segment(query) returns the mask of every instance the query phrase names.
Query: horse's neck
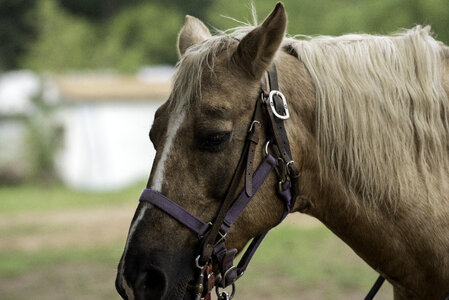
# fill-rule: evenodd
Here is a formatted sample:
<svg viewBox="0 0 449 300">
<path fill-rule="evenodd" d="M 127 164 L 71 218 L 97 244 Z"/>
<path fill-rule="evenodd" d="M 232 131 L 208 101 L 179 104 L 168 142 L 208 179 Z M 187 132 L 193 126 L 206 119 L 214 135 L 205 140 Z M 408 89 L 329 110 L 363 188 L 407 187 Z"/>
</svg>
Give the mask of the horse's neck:
<svg viewBox="0 0 449 300">
<path fill-rule="evenodd" d="M 388 278 L 395 286 L 395 293 L 400 294 L 402 286 L 415 286 L 417 291 L 434 290 L 435 296 L 439 298 L 439 290 L 445 284 L 449 286 L 449 222 L 444 220 L 444 216 L 449 216 L 449 202 L 442 210 L 441 219 L 431 219 L 428 215 L 435 215 L 431 207 L 419 203 L 420 199 L 415 200 L 416 205 L 404 207 L 396 207 L 396 215 L 389 206 L 365 204 L 355 191 L 349 190 L 344 183 L 340 182 L 338 177 L 331 174 L 320 176 L 320 150 L 316 140 L 315 125 L 315 91 L 309 75 L 304 65 L 294 57 L 283 53 L 279 55 L 277 64 L 279 72 L 280 88 L 289 100 L 289 104 L 292 117 L 287 123 L 287 129 L 291 142 L 294 157 L 301 169 L 300 189 L 301 193 L 297 200 L 296 209 L 316 217 L 345 242 L 372 267 Z M 441 230 L 437 237 L 433 233 L 436 229 Z M 322 158 L 321 164 L 325 163 Z"/>
</svg>

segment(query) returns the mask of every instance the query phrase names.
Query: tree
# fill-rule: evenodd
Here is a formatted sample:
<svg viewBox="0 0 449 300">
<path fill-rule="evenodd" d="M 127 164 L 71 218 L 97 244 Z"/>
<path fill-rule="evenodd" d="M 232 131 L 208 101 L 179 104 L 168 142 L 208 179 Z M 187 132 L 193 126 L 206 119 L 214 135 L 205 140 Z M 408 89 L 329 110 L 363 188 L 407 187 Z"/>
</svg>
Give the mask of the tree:
<svg viewBox="0 0 449 300">
<path fill-rule="evenodd" d="M 193 15 L 204 20 L 207 18 L 209 9 L 214 1 L 212 0 L 188 0 L 190 1 L 182 0 L 59 0 L 62 7 L 73 14 L 85 17 L 95 22 L 98 21 L 104 21 L 112 18 L 123 10 L 128 8 L 146 4 L 157 4 L 164 9 L 174 9 L 184 15 L 186 14 Z"/>
<path fill-rule="evenodd" d="M 120 70 L 129 71 L 133 71 L 143 65 L 156 64 L 175 64 L 177 60 L 176 41 L 178 32 L 184 22 L 184 18 L 178 11 L 174 11 L 161 5 L 157 4 L 144 3 L 124 9 L 112 19 L 105 29 L 104 39 L 98 49 L 97 61 L 104 65 L 113 65 Z"/>
<path fill-rule="evenodd" d="M 144 2 L 145 1 L 133 0 L 58 0 L 62 8 L 64 8 L 68 12 L 72 14 L 86 18 L 93 22 L 104 21 L 109 19 L 115 16 L 119 12 L 127 7 L 135 5 L 140 2 Z"/>
<path fill-rule="evenodd" d="M 30 41 L 32 40 L 35 33 L 35 30 L 33 22 L 34 16 L 34 9 L 36 4 L 36 0 L 0 0 L 0 70 L 11 69 L 17 68 L 19 63 L 20 58 L 26 51 Z"/>
</svg>

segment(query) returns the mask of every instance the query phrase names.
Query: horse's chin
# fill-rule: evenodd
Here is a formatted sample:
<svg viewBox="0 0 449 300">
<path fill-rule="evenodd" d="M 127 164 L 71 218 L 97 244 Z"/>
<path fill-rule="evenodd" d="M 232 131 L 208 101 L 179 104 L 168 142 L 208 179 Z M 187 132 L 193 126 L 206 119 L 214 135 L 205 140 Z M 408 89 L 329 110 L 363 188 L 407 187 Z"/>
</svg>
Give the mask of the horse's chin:
<svg viewBox="0 0 449 300">
<path fill-rule="evenodd" d="M 192 292 L 186 291 L 185 292 L 185 293 L 182 299 L 185 300 L 193 300 L 194 298 L 194 296 Z"/>
<path fill-rule="evenodd" d="M 178 299 L 187 300 L 191 300 L 195 299 L 195 297 L 194 293 L 191 288 L 194 286 L 195 282 L 193 279 L 188 282 L 188 284 L 184 287 L 183 291 L 183 295 L 182 296 L 180 295 Z"/>
<path fill-rule="evenodd" d="M 167 299 L 191 300 L 194 300 L 195 298 L 195 296 L 192 291 L 190 291 L 186 289 L 183 290 L 178 292 L 176 296 L 169 296 Z"/>
<path fill-rule="evenodd" d="M 195 281 L 193 280 L 183 280 L 178 282 L 171 290 L 168 295 L 165 296 L 164 299 L 183 300 L 194 300 L 195 296 L 192 291 L 188 289 L 189 284 Z"/>
</svg>

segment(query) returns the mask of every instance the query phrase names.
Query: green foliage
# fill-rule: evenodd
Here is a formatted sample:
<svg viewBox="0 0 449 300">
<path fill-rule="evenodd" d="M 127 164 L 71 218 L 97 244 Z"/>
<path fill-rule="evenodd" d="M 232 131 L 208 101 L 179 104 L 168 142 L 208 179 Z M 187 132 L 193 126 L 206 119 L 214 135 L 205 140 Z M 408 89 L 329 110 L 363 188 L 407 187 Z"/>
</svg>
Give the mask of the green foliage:
<svg viewBox="0 0 449 300">
<path fill-rule="evenodd" d="M 69 14 L 61 8 L 55 0 L 43 0 L 38 7 L 38 20 L 40 37 L 32 46 L 25 57 L 23 67 L 42 71 L 46 70 L 61 71 L 95 68 L 103 69 L 112 68 L 122 71 L 134 71 L 142 65 L 155 64 L 174 64 L 177 58 L 176 45 L 177 30 L 182 26 L 183 19 L 181 15 L 155 4 L 146 3 L 124 9 L 113 18 L 104 24 L 96 26 L 84 19 Z"/>
<path fill-rule="evenodd" d="M 96 60 L 93 62 L 95 67 L 105 67 L 112 66 L 123 71 L 134 71 L 142 65 L 157 64 L 174 64 L 177 59 L 176 44 L 177 32 L 183 24 L 183 16 L 156 4 L 149 4 L 149 3 L 125 9 L 118 14 L 103 30 L 105 38 L 98 43 Z"/>
<path fill-rule="evenodd" d="M 112 17 L 123 8 L 124 8 L 142 1 L 136 0 L 57 0 L 63 8 L 69 12 L 75 15 L 90 19 L 90 20 L 95 22 L 100 21 L 104 21 Z"/>
<path fill-rule="evenodd" d="M 39 33 L 39 37 L 31 46 L 29 51 L 24 58 L 23 67 L 41 71 L 57 70 L 84 69 L 90 67 L 92 63 L 92 58 L 95 49 L 96 35 L 95 30 L 84 20 L 75 18 L 62 10 L 55 0 L 43 0 L 38 3 L 37 12 L 36 25 Z"/>
<path fill-rule="evenodd" d="M 208 26 L 225 30 L 238 24 L 222 16 L 228 16 L 242 21 L 251 20 L 251 0 L 196 0 L 190 1 L 176 0 L 0 0 L 0 37 L 3 42 L 0 46 L 0 70 L 21 67 L 39 70 L 62 71 L 84 69 L 117 69 L 121 71 L 134 71 L 144 64 L 173 64 L 177 61 L 176 46 L 176 37 L 184 21 L 184 14 L 191 14 L 204 20 Z M 404 28 L 409 28 L 417 24 L 431 25 L 437 38 L 447 43 L 449 42 L 449 0 L 386 0 L 382 1 L 362 0 L 284 0 L 289 19 L 288 32 L 292 34 L 318 35 L 316 34 L 335 35 L 352 32 L 361 32 L 385 34 Z M 274 7 L 276 0 L 255 1 L 260 22 Z"/>
<path fill-rule="evenodd" d="M 288 33 L 292 35 L 300 34 L 311 35 L 323 34 L 328 35 L 336 35 L 353 32 L 360 32 L 386 34 L 397 31 L 402 28 L 409 28 L 417 24 L 431 25 L 438 38 L 447 43 L 449 42 L 449 2 L 445 0 L 431 0 L 427 1 L 413 0 L 391 0 L 383 1 L 361 0 L 325 0 L 321 1 L 311 0 L 283 0 L 288 16 Z M 236 23 L 224 18 L 218 18 L 219 15 L 229 16 L 239 20 L 252 20 L 250 13 L 251 2 L 238 0 L 218 0 L 209 14 L 217 17 L 212 25 L 221 29 L 225 29 L 236 26 Z M 259 1 L 255 3 L 260 23 L 273 8 L 277 1 Z"/>
<path fill-rule="evenodd" d="M 210 8 L 215 1 L 213 0 L 191 0 L 187 1 L 183 0 L 157 0 L 158 3 L 166 7 L 171 7 L 177 10 L 183 14 L 186 14 L 194 16 L 203 20 L 207 20 L 209 16 L 210 18 L 209 12 Z"/>
<path fill-rule="evenodd" d="M 175 13 L 180 12 L 198 17 L 205 20 L 208 16 L 209 7 L 213 4 L 214 0 L 191 0 L 187 1 L 183 0 L 57 0 L 65 10 L 75 15 L 87 18 L 93 22 L 104 22 L 116 17 L 116 15 L 131 7 L 138 7 L 142 5 L 144 6 L 148 4 L 157 4 L 157 6 Z"/>
<path fill-rule="evenodd" d="M 36 0 L 0 0 L 0 70 L 15 68 L 19 63 L 20 56 L 25 52 L 29 42 L 32 39 L 35 32 L 32 21 Z"/>
</svg>

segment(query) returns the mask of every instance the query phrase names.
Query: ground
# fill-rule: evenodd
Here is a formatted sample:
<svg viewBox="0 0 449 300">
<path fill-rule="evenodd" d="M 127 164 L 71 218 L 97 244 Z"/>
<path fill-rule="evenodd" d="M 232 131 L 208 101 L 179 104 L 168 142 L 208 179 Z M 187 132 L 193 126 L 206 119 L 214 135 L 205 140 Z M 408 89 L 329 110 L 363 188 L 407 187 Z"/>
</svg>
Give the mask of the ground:
<svg viewBox="0 0 449 300">
<path fill-rule="evenodd" d="M 114 288 L 116 267 L 124 245 L 128 228 L 136 206 L 135 199 L 123 201 L 113 200 L 109 204 L 105 195 L 87 195 L 93 199 L 105 197 L 95 205 L 93 200 L 81 205 L 62 204 L 40 209 L 27 209 L 27 204 L 20 208 L 7 202 L 21 197 L 20 193 L 16 195 L 0 191 L 0 196 L 5 196 L 4 209 L 0 213 L 0 291 L 2 300 L 42 299 L 119 299 Z M 346 246 L 316 220 L 296 213 L 270 234 L 256 255 L 245 276 L 238 282 L 236 299 L 363 299 L 377 275 Z M 387 283 L 376 299 L 392 299 L 391 288 Z M 131 190 L 128 194 L 138 196 L 138 191 Z M 122 193 L 112 197 L 123 197 Z M 68 195 L 70 190 L 62 194 Z"/>
</svg>

